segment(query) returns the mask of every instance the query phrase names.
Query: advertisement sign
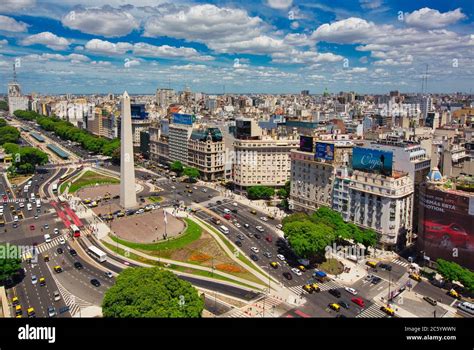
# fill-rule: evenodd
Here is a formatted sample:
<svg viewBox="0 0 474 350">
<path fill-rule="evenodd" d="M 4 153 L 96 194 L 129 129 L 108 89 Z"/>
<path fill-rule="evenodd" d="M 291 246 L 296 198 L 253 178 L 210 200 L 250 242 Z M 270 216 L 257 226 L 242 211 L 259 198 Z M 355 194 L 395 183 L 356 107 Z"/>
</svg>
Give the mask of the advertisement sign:
<svg viewBox="0 0 474 350">
<path fill-rule="evenodd" d="M 334 160 L 334 144 L 320 142 L 316 142 L 316 150 L 315 157 L 318 158 L 327 160 L 331 161 Z"/>
<path fill-rule="evenodd" d="M 352 166 L 354 170 L 358 170 L 366 172 L 375 173 L 387 176 L 392 176 L 393 154 L 394 153 L 385 151 L 358 147 L 354 147 L 352 157 Z"/>
<path fill-rule="evenodd" d="M 313 152 L 313 137 L 300 135 L 300 151 L 309 152 Z"/>
<path fill-rule="evenodd" d="M 470 201 L 473 198 L 458 192 L 453 192 L 422 186 L 420 191 L 419 216 L 419 248 L 433 261 L 440 258 L 456 262 L 467 267 L 474 268 L 474 217 L 470 211 Z"/>
<path fill-rule="evenodd" d="M 190 127 L 193 123 L 193 119 L 194 119 L 193 115 L 185 114 L 174 113 L 173 116 L 173 123 L 178 124 L 189 125 Z"/>
</svg>

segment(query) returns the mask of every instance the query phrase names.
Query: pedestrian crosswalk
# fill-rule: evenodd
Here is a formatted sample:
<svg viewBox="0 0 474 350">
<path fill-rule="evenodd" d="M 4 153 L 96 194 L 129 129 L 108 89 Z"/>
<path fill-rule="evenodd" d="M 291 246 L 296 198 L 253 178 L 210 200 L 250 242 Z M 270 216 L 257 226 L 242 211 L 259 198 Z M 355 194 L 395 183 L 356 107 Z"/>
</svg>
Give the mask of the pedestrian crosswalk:
<svg viewBox="0 0 474 350">
<path fill-rule="evenodd" d="M 236 318 L 248 318 L 253 317 L 239 309 L 234 309 L 222 315 L 221 317 Z"/>
<path fill-rule="evenodd" d="M 380 306 L 376 304 L 372 304 L 367 308 L 357 315 L 356 318 L 379 318 L 386 317 L 386 315 L 384 312 L 380 310 Z"/>
<path fill-rule="evenodd" d="M 73 317 L 78 313 L 79 313 L 82 308 L 88 307 L 93 305 L 72 294 L 59 283 L 57 279 L 53 276 L 53 278 L 55 281 L 59 291 L 67 307 L 68 306 L 69 307 L 69 311 L 72 317 Z"/>
<path fill-rule="evenodd" d="M 46 243 L 42 243 L 22 253 L 22 260 L 24 261 L 31 258 L 32 255 L 38 255 L 43 253 L 59 245 L 61 237 L 66 241 L 70 240 L 70 235 L 64 235 L 56 237 L 55 238 L 51 240 L 51 242 Z"/>
<path fill-rule="evenodd" d="M 410 265 L 410 263 L 406 261 L 404 261 L 398 258 L 396 258 L 391 261 L 391 262 L 398 265 L 405 267 L 409 267 Z"/>
<path fill-rule="evenodd" d="M 340 285 L 334 281 L 331 280 L 323 283 L 317 283 L 321 291 L 327 291 L 331 289 L 340 289 L 344 287 Z M 289 290 L 298 295 L 305 294 L 310 294 L 304 290 L 302 285 L 298 285 L 300 286 L 296 286 L 288 287 Z"/>
</svg>

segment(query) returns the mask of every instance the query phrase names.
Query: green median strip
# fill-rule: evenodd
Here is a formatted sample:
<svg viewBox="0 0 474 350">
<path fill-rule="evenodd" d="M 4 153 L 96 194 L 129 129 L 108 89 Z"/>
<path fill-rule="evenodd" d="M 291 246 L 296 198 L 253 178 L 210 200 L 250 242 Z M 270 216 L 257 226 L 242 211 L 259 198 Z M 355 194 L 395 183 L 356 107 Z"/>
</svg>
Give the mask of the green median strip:
<svg viewBox="0 0 474 350">
<path fill-rule="evenodd" d="M 131 252 L 127 252 L 123 249 L 107 242 L 101 241 L 105 246 L 116 253 L 129 259 L 149 265 L 156 266 L 176 271 L 205 277 L 224 281 L 239 285 L 249 289 L 254 289 L 256 288 L 244 283 L 207 271 L 194 269 L 188 267 L 172 264 L 168 264 L 155 260 L 146 258 Z"/>
</svg>

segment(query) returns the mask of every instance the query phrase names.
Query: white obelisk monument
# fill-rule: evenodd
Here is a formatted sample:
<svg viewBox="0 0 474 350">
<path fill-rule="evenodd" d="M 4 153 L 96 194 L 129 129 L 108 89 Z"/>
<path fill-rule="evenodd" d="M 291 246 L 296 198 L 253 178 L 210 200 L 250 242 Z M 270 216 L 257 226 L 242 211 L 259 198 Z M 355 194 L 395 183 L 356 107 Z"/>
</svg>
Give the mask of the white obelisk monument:
<svg viewBox="0 0 474 350">
<path fill-rule="evenodd" d="M 135 187 L 135 175 L 134 162 L 133 145 L 132 130 L 131 113 L 130 98 L 127 92 L 125 91 L 122 98 L 121 109 L 121 168 L 120 191 L 120 205 L 125 209 L 137 206 L 136 192 Z"/>
</svg>

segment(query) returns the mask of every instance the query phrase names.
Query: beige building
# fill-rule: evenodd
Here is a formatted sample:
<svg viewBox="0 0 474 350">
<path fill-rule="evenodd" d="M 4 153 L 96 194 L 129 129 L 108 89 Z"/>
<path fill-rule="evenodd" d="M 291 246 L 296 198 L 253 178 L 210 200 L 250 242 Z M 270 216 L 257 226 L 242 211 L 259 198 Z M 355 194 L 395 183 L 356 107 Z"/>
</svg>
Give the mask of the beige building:
<svg viewBox="0 0 474 350">
<path fill-rule="evenodd" d="M 224 168 L 225 152 L 224 143 L 221 131 L 217 128 L 203 126 L 199 126 L 192 131 L 190 138 L 188 141 L 188 158 L 187 165 L 195 168 L 199 170 L 201 175 L 201 179 L 208 181 L 212 181 L 224 178 Z"/>
<path fill-rule="evenodd" d="M 291 161 L 290 157 L 291 151 L 299 148 L 299 138 L 283 138 L 263 136 L 257 139 L 235 139 L 234 144 L 233 177 L 233 181 L 237 188 L 243 189 L 250 186 L 260 185 L 274 187 L 283 186 L 290 179 Z"/>
</svg>

